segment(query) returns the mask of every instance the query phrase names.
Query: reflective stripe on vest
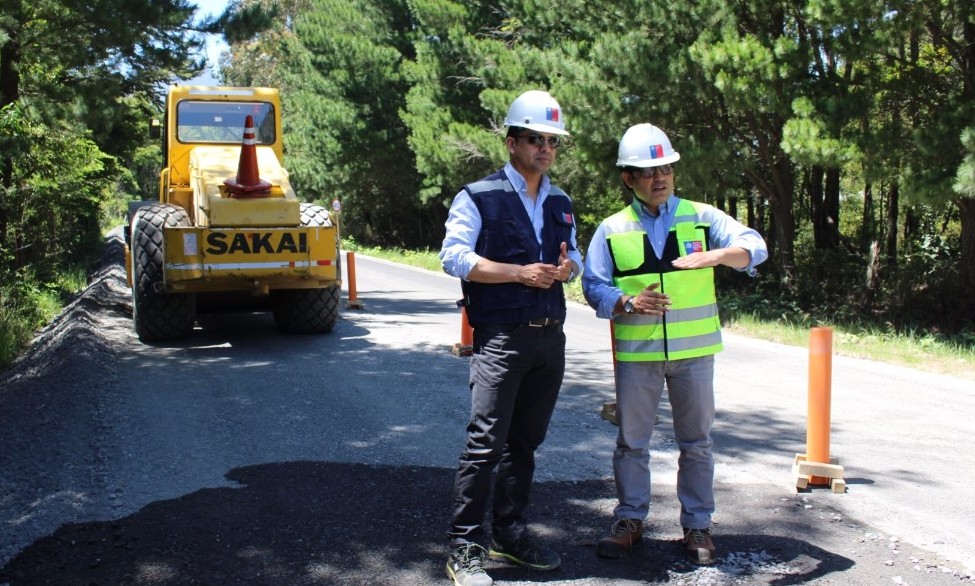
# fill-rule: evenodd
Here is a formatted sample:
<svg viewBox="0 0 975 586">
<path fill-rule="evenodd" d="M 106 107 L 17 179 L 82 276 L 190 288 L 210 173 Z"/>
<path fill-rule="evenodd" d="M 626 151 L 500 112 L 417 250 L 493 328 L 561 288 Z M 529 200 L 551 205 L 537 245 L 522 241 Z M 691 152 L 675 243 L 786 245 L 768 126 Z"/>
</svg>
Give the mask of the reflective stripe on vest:
<svg viewBox="0 0 975 586">
<path fill-rule="evenodd" d="M 694 202 L 680 200 L 668 238 L 668 251 L 660 262 L 646 257 L 654 253 L 634 209 L 630 206 L 607 219 L 605 226 L 607 240 L 615 266 L 613 281 L 625 294 L 635 295 L 654 282 L 661 285 L 657 290 L 668 295 L 672 304 L 665 316 L 617 315 L 614 324 L 616 360 L 629 362 L 675 360 L 705 356 L 719 352 L 722 348 L 719 317 L 716 302 L 713 268 L 687 270 L 673 269 L 669 264 L 674 260 L 672 240 L 676 240 L 676 249 L 680 257 L 708 249 L 707 232 L 709 225 L 701 220 Z"/>
</svg>

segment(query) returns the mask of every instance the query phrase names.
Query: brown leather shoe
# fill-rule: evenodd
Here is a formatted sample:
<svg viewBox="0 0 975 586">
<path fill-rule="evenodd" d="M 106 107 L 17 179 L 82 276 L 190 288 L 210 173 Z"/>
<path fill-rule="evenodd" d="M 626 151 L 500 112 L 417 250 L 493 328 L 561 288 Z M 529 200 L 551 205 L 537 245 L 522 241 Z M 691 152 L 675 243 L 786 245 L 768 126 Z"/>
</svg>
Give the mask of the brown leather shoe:
<svg viewBox="0 0 975 586">
<path fill-rule="evenodd" d="M 614 522 L 609 535 L 600 539 L 597 545 L 597 556 L 611 558 L 624 558 L 632 547 L 642 541 L 643 525 L 642 520 L 622 518 Z"/>
<path fill-rule="evenodd" d="M 682 542 L 685 553 L 692 562 L 699 565 L 709 565 L 715 563 L 715 547 L 711 538 L 709 529 L 692 529 L 684 528 L 684 536 Z"/>
</svg>

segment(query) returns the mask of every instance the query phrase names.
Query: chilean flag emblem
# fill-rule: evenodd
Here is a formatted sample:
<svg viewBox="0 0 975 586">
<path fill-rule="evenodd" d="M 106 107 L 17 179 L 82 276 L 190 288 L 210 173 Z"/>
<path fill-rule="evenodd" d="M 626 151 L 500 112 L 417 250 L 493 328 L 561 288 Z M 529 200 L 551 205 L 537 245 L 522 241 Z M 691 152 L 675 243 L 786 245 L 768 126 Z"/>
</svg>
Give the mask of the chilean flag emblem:
<svg viewBox="0 0 975 586">
<path fill-rule="evenodd" d="M 565 213 L 564 211 L 563 216 L 563 220 L 568 224 L 574 224 L 573 214 L 569 213 Z"/>
<path fill-rule="evenodd" d="M 560 114 L 558 108 L 548 107 L 550 108 L 546 108 L 546 120 L 549 121 L 559 122 L 559 118 Z"/>
<path fill-rule="evenodd" d="M 651 159 L 655 159 L 660 158 L 664 156 L 664 151 L 662 145 L 658 144 L 659 145 L 652 145 L 650 148 L 650 155 Z"/>
</svg>

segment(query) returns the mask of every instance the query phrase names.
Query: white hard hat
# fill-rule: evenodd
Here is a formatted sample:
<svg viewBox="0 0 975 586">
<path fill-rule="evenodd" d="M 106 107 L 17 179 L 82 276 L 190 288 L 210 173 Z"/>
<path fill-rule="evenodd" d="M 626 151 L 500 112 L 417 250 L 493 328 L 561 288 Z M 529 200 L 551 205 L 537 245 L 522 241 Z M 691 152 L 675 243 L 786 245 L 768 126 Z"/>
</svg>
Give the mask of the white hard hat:
<svg viewBox="0 0 975 586">
<path fill-rule="evenodd" d="M 622 167 L 653 167 L 669 164 L 677 161 L 680 157 L 679 153 L 674 150 L 668 137 L 660 128 L 648 123 L 633 125 L 626 130 L 619 144 L 617 166 Z"/>
<path fill-rule="evenodd" d="M 546 91 L 532 90 L 524 93 L 514 100 L 509 109 L 503 125 L 510 127 L 520 127 L 535 131 L 559 135 L 569 135 L 565 128 L 564 116 L 558 102 Z"/>
</svg>

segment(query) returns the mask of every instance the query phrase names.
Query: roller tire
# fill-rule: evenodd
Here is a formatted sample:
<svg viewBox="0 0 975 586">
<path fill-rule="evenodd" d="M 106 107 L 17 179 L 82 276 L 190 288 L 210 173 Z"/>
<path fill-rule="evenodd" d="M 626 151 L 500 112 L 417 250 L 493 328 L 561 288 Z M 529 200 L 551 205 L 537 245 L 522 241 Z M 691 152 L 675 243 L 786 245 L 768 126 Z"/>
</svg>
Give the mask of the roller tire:
<svg viewBox="0 0 975 586">
<path fill-rule="evenodd" d="M 136 332 L 140 340 L 147 342 L 173 340 L 187 337 L 192 331 L 195 322 L 196 304 L 195 293 L 167 293 L 162 291 L 163 281 L 164 248 L 163 233 L 164 227 L 190 227 L 191 223 L 185 210 L 179 206 L 164 204 L 151 204 L 139 208 L 134 215 L 131 228 L 132 269 L 133 281 L 133 317 Z"/>
<path fill-rule="evenodd" d="M 303 334 L 327 333 L 333 329 L 339 315 L 340 288 L 337 284 L 325 288 L 311 289 L 294 289 L 271 291 L 274 320 L 278 328 L 288 333 Z M 327 208 L 315 204 L 301 203 L 301 226 L 333 226 Z"/>
<path fill-rule="evenodd" d="M 325 288 L 313 289 L 291 289 L 272 292 L 273 315 L 276 325 L 283 331 L 295 334 L 313 334 L 331 332 L 337 320 L 339 310 L 340 288 L 337 284 Z"/>
</svg>

